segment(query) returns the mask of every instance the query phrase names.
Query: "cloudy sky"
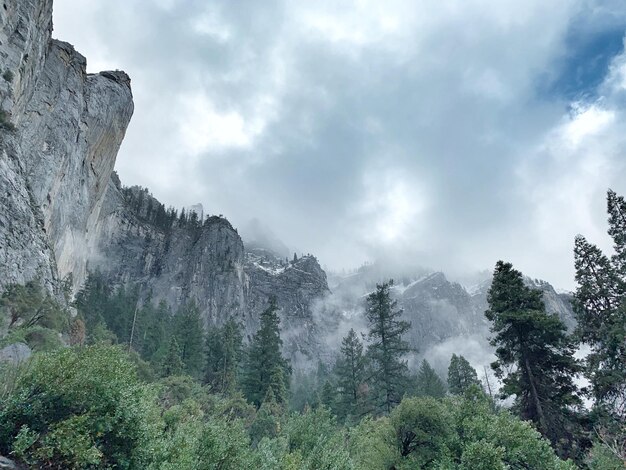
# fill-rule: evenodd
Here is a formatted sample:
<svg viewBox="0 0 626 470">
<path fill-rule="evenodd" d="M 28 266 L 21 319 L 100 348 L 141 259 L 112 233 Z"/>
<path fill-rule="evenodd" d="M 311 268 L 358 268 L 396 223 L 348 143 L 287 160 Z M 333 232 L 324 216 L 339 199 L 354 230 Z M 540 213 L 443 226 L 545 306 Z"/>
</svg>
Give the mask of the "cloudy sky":
<svg viewBox="0 0 626 470">
<path fill-rule="evenodd" d="M 607 187 L 626 195 L 626 55 L 622 47 L 626 28 L 626 4 L 620 0 L 420 0 L 285 1 L 225 0 L 55 0 L 55 36 L 74 44 L 88 59 L 88 70 L 123 69 L 131 75 L 136 109 L 116 166 L 124 183 L 146 186 L 164 203 L 179 206 L 201 202 L 209 213 L 226 215 L 239 228 L 258 217 L 290 247 L 315 254 L 330 268 L 352 267 L 376 258 L 398 258 L 450 272 L 491 269 L 497 259 L 509 260 L 526 273 L 567 289 L 573 287 L 573 236 L 580 232 L 607 249 L 604 200 Z"/>
</svg>

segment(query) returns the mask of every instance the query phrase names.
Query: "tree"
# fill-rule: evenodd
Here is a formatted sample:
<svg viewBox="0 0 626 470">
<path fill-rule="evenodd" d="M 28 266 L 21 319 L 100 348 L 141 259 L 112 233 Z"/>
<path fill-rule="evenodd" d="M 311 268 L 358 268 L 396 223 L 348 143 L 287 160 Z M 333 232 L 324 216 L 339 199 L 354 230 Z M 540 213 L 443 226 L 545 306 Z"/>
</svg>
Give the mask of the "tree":
<svg viewBox="0 0 626 470">
<path fill-rule="evenodd" d="M 580 235 L 576 237 L 574 249 L 577 286 L 574 305 L 578 321 L 577 334 L 582 341 L 591 347 L 591 352 L 586 358 L 587 375 L 592 385 L 592 393 L 597 405 L 620 420 L 626 419 L 626 200 L 609 189 L 607 196 L 607 204 L 609 228 L 608 232 L 614 243 L 614 254 L 609 258 L 597 247 Z"/>
<path fill-rule="evenodd" d="M 391 413 L 390 418 L 395 434 L 396 445 L 401 456 L 405 458 L 410 456 L 412 461 L 417 464 L 415 468 L 431 468 L 432 463 L 446 453 L 453 434 L 454 428 L 451 417 L 443 404 L 431 397 L 407 398 Z"/>
<path fill-rule="evenodd" d="M 502 397 L 515 396 L 514 409 L 522 419 L 532 421 L 540 432 L 550 440 L 561 455 L 572 455 L 575 445 L 573 438 L 576 416 L 572 410 L 581 405 L 573 379 L 581 369 L 573 356 L 575 349 L 573 342 L 565 333 L 565 327 L 557 316 L 546 314 L 540 291 L 531 289 L 524 284 L 522 274 L 509 263 L 499 261 L 496 265 L 488 299 L 489 309 L 485 314 L 492 323 L 491 331 L 494 335 L 491 339 L 491 344 L 496 347 L 497 361 L 491 365 L 497 376 L 503 380 Z"/>
<path fill-rule="evenodd" d="M 200 316 L 200 312 L 194 301 L 180 307 L 176 315 L 174 323 L 174 334 L 180 347 L 181 359 L 184 365 L 184 371 L 193 377 L 200 377 L 203 368 L 204 358 L 204 347 L 203 330 Z"/>
<path fill-rule="evenodd" d="M 428 396 L 436 398 L 444 397 L 446 393 L 446 388 L 445 384 L 428 362 L 424 359 L 418 372 L 416 380 L 417 388 L 417 396 Z"/>
<path fill-rule="evenodd" d="M 290 371 L 288 361 L 282 357 L 281 352 L 282 341 L 280 335 L 278 309 L 275 298 L 271 298 L 267 309 L 261 315 L 261 325 L 259 329 L 254 335 L 246 356 L 242 384 L 243 393 L 249 401 L 259 408 L 269 389 L 271 387 L 278 403 L 284 405 L 287 401 L 286 389 L 287 385 L 287 376 Z"/>
<path fill-rule="evenodd" d="M 8 285 L 0 298 L 0 309 L 5 315 L 9 319 L 8 328 L 13 329 L 18 327 L 25 328 L 39 326 L 60 331 L 64 330 L 68 325 L 68 315 L 54 299 L 34 280 L 23 285 L 17 284 Z"/>
<path fill-rule="evenodd" d="M 369 325 L 369 341 L 368 354 L 372 361 L 373 369 L 373 374 L 372 378 L 375 391 L 379 396 L 377 405 L 382 411 L 389 413 L 394 406 L 400 402 L 402 390 L 407 379 L 408 370 L 407 363 L 403 358 L 410 350 L 408 343 L 403 340 L 402 336 L 410 327 L 411 323 L 401 320 L 402 310 L 397 308 L 397 301 L 391 299 L 390 289 L 393 284 L 393 280 L 376 286 L 376 291 L 367 296 L 366 315 Z"/>
<path fill-rule="evenodd" d="M 223 393 L 234 390 L 236 386 L 237 376 L 239 366 L 242 356 L 242 344 L 243 338 L 240 326 L 234 318 L 230 318 L 222 327 L 216 327 L 209 330 L 206 339 L 206 354 L 205 383 L 209 384 L 213 390 L 219 393 Z"/>
<path fill-rule="evenodd" d="M 160 460 L 154 451 L 159 448 L 160 430 L 160 411 L 157 407 L 153 387 L 142 383 L 137 376 L 135 367 L 121 348 L 99 345 L 80 348 L 62 348 L 50 353 L 35 355 L 27 368 L 22 369 L 14 388 L 9 395 L 0 401 L 0 454 L 5 455 L 16 449 L 28 468 L 63 469 L 72 468 L 150 468 Z"/>
<path fill-rule="evenodd" d="M 166 377 L 169 376 L 178 375 L 182 373 L 184 366 L 181 356 L 180 346 L 179 346 L 175 335 L 170 338 L 169 346 L 161 367 L 162 375 Z"/>
<path fill-rule="evenodd" d="M 343 338 L 340 350 L 340 356 L 336 363 L 335 372 L 338 379 L 338 385 L 339 395 L 337 405 L 340 417 L 353 416 L 359 418 L 363 416 L 367 411 L 366 402 L 367 361 L 363 351 L 363 346 L 354 329 L 351 329 L 346 337 Z"/>
<path fill-rule="evenodd" d="M 448 386 L 450 393 L 457 395 L 463 394 L 471 385 L 476 385 L 480 384 L 477 373 L 476 371 L 462 355 L 453 354 L 450 363 L 448 370 Z"/>
<path fill-rule="evenodd" d="M 149 303 L 145 306 L 146 312 L 140 317 L 145 318 L 145 323 L 143 329 L 141 353 L 142 357 L 148 361 L 158 363 L 160 358 L 164 353 L 165 348 L 168 343 L 168 328 L 171 322 L 171 312 L 166 302 L 161 299 L 156 309 Z"/>
</svg>

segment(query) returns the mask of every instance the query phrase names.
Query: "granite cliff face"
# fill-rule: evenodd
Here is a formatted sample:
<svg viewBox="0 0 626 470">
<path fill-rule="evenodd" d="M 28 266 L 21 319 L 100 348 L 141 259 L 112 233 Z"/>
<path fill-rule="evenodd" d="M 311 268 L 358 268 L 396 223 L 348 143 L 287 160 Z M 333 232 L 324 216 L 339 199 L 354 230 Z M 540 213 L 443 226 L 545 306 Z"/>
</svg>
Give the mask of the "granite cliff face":
<svg viewBox="0 0 626 470">
<path fill-rule="evenodd" d="M 50 291 L 59 292 L 59 281 L 72 272 L 76 286 L 84 279 L 88 244 L 97 222 L 105 190 L 113 169 L 117 153 L 133 111 L 133 104 L 129 78 L 122 72 L 108 72 L 92 75 L 86 73 L 86 61 L 71 45 L 51 39 L 52 23 L 52 1 L 5 0 L 0 11 L 0 57 L 2 66 L 0 84 L 1 127 L 0 132 L 0 186 L 4 189 L 0 198 L 3 210 L 0 216 L 0 288 L 10 282 L 25 282 L 37 277 Z"/>
<path fill-rule="evenodd" d="M 258 328 L 260 315 L 274 295 L 280 308 L 285 351 L 297 367 L 330 357 L 349 327 L 365 328 L 362 312 L 364 296 L 375 288 L 376 282 L 396 277 L 394 293 L 412 326 L 408 339 L 421 352 L 455 338 L 477 336 L 485 345 L 489 327 L 484 317 L 488 280 L 470 292 L 459 284 L 448 281 L 444 275 L 417 269 L 402 273 L 383 272 L 379 266 L 368 266 L 349 276 L 335 277 L 332 293 L 318 261 L 310 255 L 289 261 L 284 258 L 286 247 L 257 222 L 248 229 L 252 242 L 246 248 L 236 229 L 222 216 L 204 217 L 201 206 L 191 206 L 183 216 L 165 207 L 143 188 L 124 188 L 113 171 L 117 153 L 134 110 L 129 77 L 121 71 L 86 74 L 86 60 L 71 45 L 52 39 L 52 0 L 3 0 L 0 9 L 0 290 L 9 283 L 23 283 L 35 279 L 61 298 L 61 281 L 71 275 L 74 291 L 82 285 L 89 270 L 100 270 L 116 285 L 139 286 L 141 299 L 164 300 L 174 309 L 191 300 L 199 306 L 206 328 L 234 316 L 241 321 L 249 338 Z M 556 313 L 571 327 L 573 320 L 569 299 L 544 282 L 527 280 L 533 286 L 542 290 L 548 311 Z"/>
<path fill-rule="evenodd" d="M 317 357 L 320 350 L 312 308 L 313 301 L 328 292 L 325 274 L 313 256 L 303 257 L 296 261 L 288 262 L 269 251 L 258 248 L 247 251 L 237 231 L 222 217 L 210 216 L 202 220 L 196 212 L 187 212 L 185 217 L 168 210 L 146 190 L 138 187 L 124 188 L 114 177 L 108 185 L 90 252 L 89 268 L 103 273 L 116 285 L 139 285 L 143 299 L 150 297 L 153 301 L 164 300 L 174 309 L 187 302 L 193 301 L 198 305 L 206 327 L 221 323 L 233 316 L 240 320 L 249 338 L 258 329 L 260 313 L 266 308 L 270 297 L 276 297 L 280 312 L 285 343 L 285 352 L 297 363 Z"/>
</svg>

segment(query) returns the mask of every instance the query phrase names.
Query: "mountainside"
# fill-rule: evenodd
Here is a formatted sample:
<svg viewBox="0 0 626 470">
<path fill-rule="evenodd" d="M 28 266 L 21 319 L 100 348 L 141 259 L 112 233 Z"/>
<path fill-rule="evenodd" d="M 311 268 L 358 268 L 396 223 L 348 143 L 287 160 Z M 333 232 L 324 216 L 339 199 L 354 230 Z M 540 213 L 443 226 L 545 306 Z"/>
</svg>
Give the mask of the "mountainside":
<svg viewBox="0 0 626 470">
<path fill-rule="evenodd" d="M 400 269 L 386 268 L 378 264 L 364 266 L 350 275 L 330 275 L 332 294 L 325 302 L 337 311 L 339 327 L 346 331 L 349 325 L 356 325 L 365 330 L 363 310 L 366 295 L 374 290 L 376 284 L 391 279 L 395 280 L 392 292 L 398 301 L 398 307 L 403 309 L 405 319 L 411 322 L 411 328 L 406 338 L 419 356 L 427 356 L 434 364 L 442 369 L 446 367 L 452 352 L 462 352 L 470 358 L 476 357 L 476 365 L 486 364 L 483 356 L 490 354 L 491 348 L 488 343 L 489 325 L 484 313 L 487 308 L 487 295 L 492 279 L 487 278 L 470 290 L 458 283 L 449 281 L 443 273 L 417 268 L 411 270 Z M 548 312 L 558 315 L 570 329 L 576 324 L 568 294 L 560 294 L 547 282 L 526 278 L 527 284 L 543 291 L 543 298 Z M 445 357 L 438 361 L 439 348 Z M 447 345 L 454 349 L 449 351 Z"/>
<path fill-rule="evenodd" d="M 222 216 L 205 216 L 201 205 L 190 206 L 182 213 L 167 208 L 142 187 L 123 187 L 113 170 L 116 156 L 134 110 L 129 76 L 120 71 L 87 74 L 86 61 L 71 45 L 52 39 L 52 0 L 30 1 L 6 0 L 0 10 L 0 152 L 0 287 L 36 279 L 60 299 L 64 278 L 75 292 L 84 282 L 89 270 L 99 270 L 115 285 L 138 286 L 142 300 L 165 301 L 174 309 L 193 300 L 199 307 L 205 327 L 221 323 L 233 316 L 240 320 L 249 339 L 259 327 L 259 316 L 274 296 L 280 309 L 285 353 L 298 365 L 329 358 L 348 328 L 365 324 L 362 311 L 364 296 L 375 288 L 376 282 L 396 278 L 394 292 L 412 327 L 407 340 L 422 353 L 453 338 L 474 336 L 485 345 L 489 328 L 484 317 L 488 279 L 471 292 L 441 274 L 419 268 L 385 269 L 379 264 L 367 266 L 349 276 L 334 276 L 332 292 L 316 257 L 309 255 L 287 261 L 287 247 L 257 220 L 246 229 L 250 243 L 246 248 L 237 230 Z M 574 321 L 568 296 L 557 294 L 548 283 L 527 279 L 528 283 L 542 290 L 548 311 L 558 314 L 571 329 Z"/>
<path fill-rule="evenodd" d="M 290 332 L 284 346 L 290 355 L 316 355 L 311 301 L 328 291 L 325 274 L 312 256 L 284 267 L 280 273 L 265 271 L 246 254 L 239 234 L 225 218 L 215 216 L 206 218 L 196 212 L 175 220 L 156 199 L 140 188 L 123 188 L 113 171 L 117 154 L 134 109 L 129 77 L 121 71 L 86 74 L 86 60 L 71 45 L 52 39 L 52 0 L 36 1 L 6 0 L 0 10 L 0 54 L 3 68 L 0 73 L 0 205 L 0 289 L 11 283 L 23 283 L 36 279 L 61 299 L 62 280 L 69 278 L 74 292 L 84 283 L 88 270 L 99 269 L 116 284 L 140 285 L 142 298 L 163 299 L 173 308 L 192 300 L 199 305 L 205 325 L 220 323 L 232 315 L 240 318 L 249 337 L 256 331 L 260 312 L 266 308 L 270 294 L 277 297 L 285 327 Z"/>
<path fill-rule="evenodd" d="M 205 326 L 223 323 L 228 318 L 236 316 L 244 326 L 246 336 L 250 337 L 258 329 L 260 313 L 267 307 L 270 296 L 275 296 L 280 310 L 286 351 L 294 361 L 318 357 L 319 349 L 311 306 L 313 301 L 328 291 L 325 274 L 314 257 L 310 256 L 288 263 L 267 250 L 257 249 L 247 252 L 237 231 L 224 217 L 210 216 L 201 220 L 194 211 L 180 216 L 171 209 L 167 209 L 146 190 L 138 187 L 122 188 L 115 176 L 108 185 L 94 239 L 98 241 L 91 247 L 90 269 L 102 271 L 115 285 L 139 285 L 143 299 L 150 297 L 154 302 L 164 300 L 174 309 L 187 302 L 194 301 L 199 307 Z"/>
<path fill-rule="evenodd" d="M 71 273 L 79 280 L 84 277 L 88 243 L 98 218 L 104 192 L 111 174 L 117 153 L 133 111 L 133 104 L 129 78 L 122 72 L 105 72 L 94 75 L 86 73 L 86 60 L 68 44 L 51 39 L 52 23 L 52 0 L 35 1 L 6 0 L 0 10 L 0 53 L 2 67 L 0 81 L 0 185 L 3 189 L 0 199 L 3 209 L 0 215 L 0 288 L 11 282 L 25 282 L 37 277 L 51 292 L 59 293 L 61 279 Z"/>
</svg>

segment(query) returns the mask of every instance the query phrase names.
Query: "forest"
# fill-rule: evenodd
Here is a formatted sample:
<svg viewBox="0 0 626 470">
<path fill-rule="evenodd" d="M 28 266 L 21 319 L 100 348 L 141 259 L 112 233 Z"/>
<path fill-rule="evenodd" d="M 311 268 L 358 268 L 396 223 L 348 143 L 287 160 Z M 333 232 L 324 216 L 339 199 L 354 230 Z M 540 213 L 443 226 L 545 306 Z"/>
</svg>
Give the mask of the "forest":
<svg viewBox="0 0 626 470">
<path fill-rule="evenodd" d="M 81 290 L 61 303 L 35 282 L 9 286 L 1 296 L 3 346 L 23 342 L 35 353 L 22 363 L 0 362 L 0 453 L 27 468 L 220 469 L 424 469 L 442 470 L 565 469 L 618 470 L 626 466 L 626 200 L 610 190 L 607 197 L 608 233 L 614 242 L 614 253 L 607 255 L 581 235 L 576 238 L 574 252 L 577 288 L 573 298 L 578 327 L 571 335 L 556 316 L 547 313 L 539 291 L 526 287 L 522 273 L 505 261 L 496 262 L 485 314 L 491 325 L 491 342 L 497 359 L 491 366 L 498 383 L 483 379 L 462 355 L 452 355 L 446 377 L 440 377 L 425 359 L 412 371 L 406 359 L 412 351 L 403 337 L 410 327 L 392 295 L 393 280 L 384 280 L 363 300 L 368 331 L 350 330 L 341 343 L 340 353 L 331 364 L 321 362 L 309 370 L 295 370 L 282 354 L 280 306 L 269 297 L 256 334 L 245 339 L 238 319 L 232 316 L 222 325 L 203 325 L 197 306 L 189 302 L 174 312 L 163 302 L 139 301 L 139 286 L 113 286 L 99 271 L 92 272 Z M 576 353 L 584 346 L 589 352 L 583 357 Z"/>
</svg>

